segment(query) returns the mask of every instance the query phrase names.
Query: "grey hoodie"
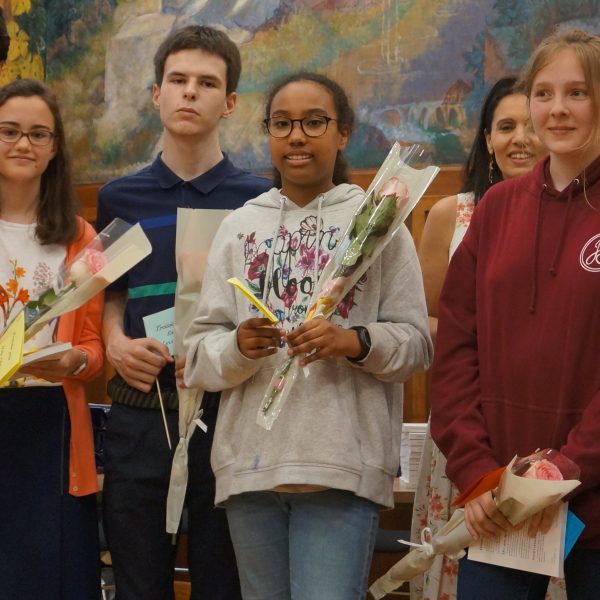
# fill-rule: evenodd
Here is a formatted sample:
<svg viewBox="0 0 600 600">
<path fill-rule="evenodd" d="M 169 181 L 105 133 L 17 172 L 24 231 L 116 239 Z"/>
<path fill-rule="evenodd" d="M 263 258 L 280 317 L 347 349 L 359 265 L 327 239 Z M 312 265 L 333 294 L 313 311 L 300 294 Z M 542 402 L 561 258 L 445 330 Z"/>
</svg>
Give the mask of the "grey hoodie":
<svg viewBox="0 0 600 600">
<path fill-rule="evenodd" d="M 398 471 L 402 417 L 402 382 L 429 365 L 432 353 L 421 275 L 412 238 L 403 225 L 388 246 L 338 308 L 331 322 L 344 327 L 367 325 L 373 348 L 360 366 L 342 358 L 326 358 L 311 364 L 308 378 L 300 374 L 281 413 L 270 432 L 256 424 L 256 416 L 275 367 L 287 356 L 284 348 L 273 356 L 256 360 L 245 358 L 237 347 L 236 325 L 258 314 L 250 303 L 226 281 L 234 275 L 254 289 L 280 318 L 280 325 L 288 331 L 303 322 L 318 273 L 325 265 L 365 193 L 357 186 L 342 184 L 300 208 L 274 188 L 251 201 L 225 218 L 210 249 L 198 310 L 184 341 L 188 349 L 185 384 L 211 391 L 224 390 L 222 394 L 211 459 L 216 478 L 216 503 L 223 503 L 229 496 L 251 491 L 269 490 L 281 485 L 304 484 L 347 490 L 387 507 L 393 506 L 393 479 Z"/>
</svg>

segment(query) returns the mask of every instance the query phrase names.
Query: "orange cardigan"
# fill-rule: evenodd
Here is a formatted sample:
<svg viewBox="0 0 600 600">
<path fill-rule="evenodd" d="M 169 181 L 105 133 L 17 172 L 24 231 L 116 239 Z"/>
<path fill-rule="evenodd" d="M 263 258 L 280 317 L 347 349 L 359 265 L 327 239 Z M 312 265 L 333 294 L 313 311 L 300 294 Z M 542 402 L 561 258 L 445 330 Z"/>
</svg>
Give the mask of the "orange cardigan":
<svg viewBox="0 0 600 600">
<path fill-rule="evenodd" d="M 103 293 L 100 293 L 75 311 L 62 315 L 59 319 L 57 331 L 57 340 L 61 342 L 71 342 L 74 347 L 86 353 L 88 358 L 88 365 L 78 376 L 63 378 L 63 386 L 66 397 L 71 426 L 70 445 L 69 488 L 70 495 L 81 496 L 95 493 L 98 489 L 94 452 L 94 445 L 90 411 L 85 396 L 83 383 L 96 377 L 102 371 L 104 350 L 101 337 L 101 323 L 103 307 Z M 88 223 L 78 216 L 81 232 L 77 239 L 68 246 L 66 260 L 70 261 L 79 252 L 95 237 L 96 233 Z"/>
</svg>

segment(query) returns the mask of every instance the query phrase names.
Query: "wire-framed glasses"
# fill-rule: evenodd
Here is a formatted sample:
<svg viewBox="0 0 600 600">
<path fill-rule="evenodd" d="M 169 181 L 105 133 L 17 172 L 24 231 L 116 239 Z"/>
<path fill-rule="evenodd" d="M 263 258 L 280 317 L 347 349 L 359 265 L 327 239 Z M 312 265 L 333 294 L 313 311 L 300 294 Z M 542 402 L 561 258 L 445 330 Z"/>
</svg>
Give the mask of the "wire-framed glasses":
<svg viewBox="0 0 600 600">
<path fill-rule="evenodd" d="M 0 126 L 0 141 L 13 144 L 18 142 L 23 136 L 27 137 L 30 143 L 35 146 L 46 146 L 54 139 L 54 133 L 45 129 L 35 129 L 28 132 L 25 132 L 18 128 L 11 126 Z"/>
<path fill-rule="evenodd" d="M 268 132 L 272 137 L 279 138 L 286 138 L 292 131 L 295 122 L 299 123 L 302 130 L 307 137 L 321 137 L 326 131 L 330 121 L 336 121 L 336 119 L 323 115 L 313 115 L 298 119 L 292 119 L 285 117 L 273 117 L 265 119 L 263 122 Z"/>
</svg>

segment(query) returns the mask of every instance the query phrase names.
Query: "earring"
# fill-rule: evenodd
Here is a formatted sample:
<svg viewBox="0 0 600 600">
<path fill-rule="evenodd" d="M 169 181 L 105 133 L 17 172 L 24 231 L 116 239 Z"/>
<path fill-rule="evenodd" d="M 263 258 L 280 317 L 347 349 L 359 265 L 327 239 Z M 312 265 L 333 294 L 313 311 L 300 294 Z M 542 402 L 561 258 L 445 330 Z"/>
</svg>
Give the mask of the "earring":
<svg viewBox="0 0 600 600">
<path fill-rule="evenodd" d="M 492 152 L 491 151 L 490 156 L 488 171 L 488 175 L 489 183 L 492 184 L 494 183 L 494 153 Z"/>
</svg>

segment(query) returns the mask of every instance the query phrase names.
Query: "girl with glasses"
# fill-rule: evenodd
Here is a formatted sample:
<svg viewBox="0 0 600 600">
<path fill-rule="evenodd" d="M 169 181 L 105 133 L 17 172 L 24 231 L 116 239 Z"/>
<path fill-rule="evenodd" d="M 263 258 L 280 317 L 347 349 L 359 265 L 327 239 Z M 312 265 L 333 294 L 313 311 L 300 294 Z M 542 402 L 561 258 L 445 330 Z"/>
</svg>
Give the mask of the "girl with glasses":
<svg viewBox="0 0 600 600">
<path fill-rule="evenodd" d="M 349 184 L 343 153 L 354 127 L 354 115 L 344 90 L 329 78 L 313 73 L 297 73 L 277 82 L 268 95 L 265 114 L 276 186 L 225 218 L 211 249 L 196 317 L 186 337 L 188 351 L 184 384 L 223 391 L 213 445 L 212 464 L 216 478 L 216 503 L 226 509 L 245 599 L 364 600 L 380 508 L 393 506 L 393 480 L 398 470 L 402 404 L 402 382 L 429 363 L 431 350 L 421 278 L 413 242 L 406 228 L 402 227 L 356 287 L 342 300 L 331 320 L 316 319 L 303 323 L 317 279 L 364 194 L 359 187 Z M 256 417 L 275 366 L 287 355 L 304 355 L 301 364 L 310 365 L 310 375 L 293 386 L 287 404 L 270 432 L 256 424 Z M 261 317 L 225 281 L 235 275 L 261 296 L 279 318 L 278 327 Z"/>
<path fill-rule="evenodd" d="M 95 492 L 97 488 L 91 421 L 84 393 L 84 382 L 98 375 L 102 366 L 102 347 L 100 336 L 102 297 L 96 297 L 77 310 L 47 325 L 27 343 L 26 347 L 43 347 L 55 341 L 72 343 L 72 348 L 58 359 L 37 361 L 21 369 L 21 378 L 0 388 L 0 575 L 3 599 L 14 600 L 33 598 L 39 600 L 88 600 L 100 597 L 98 529 Z M 43 83 L 31 80 L 19 80 L 0 88 L 0 331 L 4 331 L 22 307 L 51 285 L 62 265 L 80 251 L 96 234 L 76 213 L 63 125 L 55 96 Z"/>
</svg>

